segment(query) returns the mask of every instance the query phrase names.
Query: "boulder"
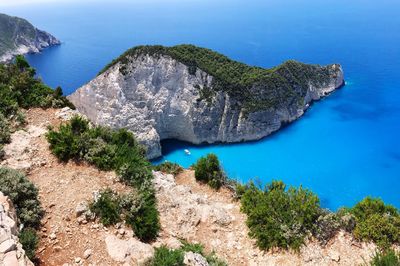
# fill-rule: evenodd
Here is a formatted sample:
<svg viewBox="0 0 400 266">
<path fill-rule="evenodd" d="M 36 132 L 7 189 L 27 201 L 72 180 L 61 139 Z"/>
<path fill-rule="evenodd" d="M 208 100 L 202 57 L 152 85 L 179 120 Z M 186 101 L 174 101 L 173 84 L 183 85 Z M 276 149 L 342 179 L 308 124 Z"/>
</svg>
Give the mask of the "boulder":
<svg viewBox="0 0 400 266">
<path fill-rule="evenodd" d="M 108 254 L 111 258 L 117 262 L 124 263 L 133 263 L 134 265 L 141 264 L 152 258 L 154 254 L 154 250 L 152 246 L 148 244 L 142 242 L 134 238 L 130 238 L 126 240 L 120 239 L 114 235 L 108 234 L 105 239 Z"/>
<path fill-rule="evenodd" d="M 186 252 L 184 255 L 184 264 L 188 266 L 208 266 L 209 264 L 205 258 L 200 254 L 191 252 Z"/>
</svg>

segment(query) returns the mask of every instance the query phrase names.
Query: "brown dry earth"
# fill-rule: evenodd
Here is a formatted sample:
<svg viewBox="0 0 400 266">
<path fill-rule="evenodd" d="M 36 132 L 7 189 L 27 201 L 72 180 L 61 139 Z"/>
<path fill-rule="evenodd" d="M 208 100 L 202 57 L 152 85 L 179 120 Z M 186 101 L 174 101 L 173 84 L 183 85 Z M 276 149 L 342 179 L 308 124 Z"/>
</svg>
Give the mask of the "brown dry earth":
<svg viewBox="0 0 400 266">
<path fill-rule="evenodd" d="M 117 227 L 104 228 L 100 223 L 87 221 L 76 217 L 76 206 L 83 201 L 92 201 L 94 192 L 108 187 L 119 192 L 127 192 L 131 189 L 121 184 L 113 172 L 100 171 L 89 165 L 72 163 L 62 164 L 50 153 L 45 136 L 47 126 L 58 126 L 62 121 L 59 110 L 51 109 L 46 110 L 32 109 L 26 112 L 28 124 L 25 130 L 13 134 L 11 143 L 5 147 L 7 158 L 2 164 L 10 167 L 24 170 L 29 178 L 39 189 L 40 199 L 46 212 L 42 222 L 43 226 L 40 233 L 40 245 L 37 254 L 41 265 L 131 265 L 137 263 L 128 260 L 117 262 L 114 256 L 109 255 L 105 240 L 107 236 L 114 236 L 121 240 L 133 239 L 133 232 L 122 224 Z M 303 247 L 299 254 L 282 251 L 264 252 L 255 247 L 255 242 L 248 237 L 248 230 L 245 224 L 245 217 L 240 211 L 240 204 L 234 200 L 230 192 L 224 188 L 217 192 L 195 181 L 193 171 L 187 170 L 176 177 L 155 173 L 155 181 L 162 228 L 159 239 L 151 246 L 155 247 L 165 244 L 171 247 L 177 247 L 180 239 L 202 243 L 208 252 L 215 251 L 217 255 L 227 261 L 229 265 L 358 265 L 367 262 L 375 249 L 375 245 L 357 242 L 349 235 L 342 231 L 323 248 L 313 241 Z"/>
</svg>

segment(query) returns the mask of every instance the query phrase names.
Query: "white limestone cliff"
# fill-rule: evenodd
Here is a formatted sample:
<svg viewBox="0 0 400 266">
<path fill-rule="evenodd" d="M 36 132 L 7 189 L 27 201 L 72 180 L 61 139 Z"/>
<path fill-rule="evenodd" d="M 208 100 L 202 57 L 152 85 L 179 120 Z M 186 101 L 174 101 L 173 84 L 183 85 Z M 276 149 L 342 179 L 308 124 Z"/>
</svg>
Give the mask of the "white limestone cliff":
<svg viewBox="0 0 400 266">
<path fill-rule="evenodd" d="M 310 102 L 318 100 L 343 85 L 343 73 L 340 65 L 335 64 L 328 66 L 331 75 L 328 82 L 321 85 L 310 80 L 306 94 L 302 98 L 302 104 L 293 104 L 251 112 L 247 112 L 240 103 L 226 92 L 220 90 L 215 92 L 211 103 L 200 96 L 200 88 L 212 88 L 214 77 L 197 68 L 194 75 L 190 74 L 187 66 L 167 55 L 154 56 L 143 54 L 136 58 L 131 58 L 127 64 L 117 63 L 69 96 L 69 100 L 85 115 L 95 124 L 106 125 L 115 128 L 126 128 L 132 131 L 141 143 L 148 147 L 148 158 L 155 158 L 161 155 L 161 148 L 160 141 L 166 139 L 175 139 L 195 143 L 236 142 L 260 139 L 279 129 L 284 124 L 290 122 L 300 117 L 309 106 Z"/>
</svg>

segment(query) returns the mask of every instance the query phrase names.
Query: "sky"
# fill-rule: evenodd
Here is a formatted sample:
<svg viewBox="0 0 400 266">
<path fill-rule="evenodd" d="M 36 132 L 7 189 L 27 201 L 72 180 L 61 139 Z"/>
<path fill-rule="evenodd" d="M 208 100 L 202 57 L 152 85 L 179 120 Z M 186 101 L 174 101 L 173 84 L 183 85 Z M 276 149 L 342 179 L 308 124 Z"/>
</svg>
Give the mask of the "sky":
<svg viewBox="0 0 400 266">
<path fill-rule="evenodd" d="M 82 0 L 0 0 L 0 6 L 10 6 L 27 5 L 34 4 L 51 3 L 70 2 L 82 2 Z M 93 1 L 91 0 L 84 0 L 87 1 Z M 101 0 L 99 1 L 103 1 L 105 0 Z"/>
<path fill-rule="evenodd" d="M 148 2 L 165 1 L 163 0 L 0 0 L 0 7 L 11 6 L 29 5 L 36 4 L 40 4 L 47 3 L 45 4 L 53 3 L 51 4 L 66 3 L 75 3 L 94 2 L 98 3 L 101 2 L 121 2 L 125 1 L 134 2 L 144 1 Z M 184 0 L 187 1 L 194 1 L 192 0 Z M 172 0 L 168 0 L 166 1 L 170 1 Z M 0 12 L 1 14 L 1 9 Z"/>
</svg>

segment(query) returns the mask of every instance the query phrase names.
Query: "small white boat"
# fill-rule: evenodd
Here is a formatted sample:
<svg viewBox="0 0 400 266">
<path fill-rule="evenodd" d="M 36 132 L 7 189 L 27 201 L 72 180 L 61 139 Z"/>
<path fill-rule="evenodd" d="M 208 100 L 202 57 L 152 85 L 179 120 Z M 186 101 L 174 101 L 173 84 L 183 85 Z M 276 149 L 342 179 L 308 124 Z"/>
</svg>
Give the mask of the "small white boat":
<svg viewBox="0 0 400 266">
<path fill-rule="evenodd" d="M 186 155 L 190 155 L 191 154 L 189 150 L 187 149 L 184 150 L 184 151 Z"/>
</svg>

